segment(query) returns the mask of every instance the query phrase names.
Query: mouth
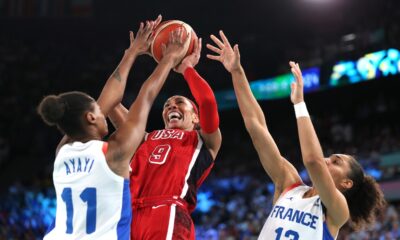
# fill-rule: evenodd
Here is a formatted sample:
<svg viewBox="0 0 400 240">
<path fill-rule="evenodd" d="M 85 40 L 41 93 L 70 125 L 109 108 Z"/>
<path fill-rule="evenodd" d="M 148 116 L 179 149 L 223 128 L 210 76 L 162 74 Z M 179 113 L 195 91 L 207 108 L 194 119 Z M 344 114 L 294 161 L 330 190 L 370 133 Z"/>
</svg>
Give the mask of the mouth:
<svg viewBox="0 0 400 240">
<path fill-rule="evenodd" d="M 169 113 L 168 116 L 168 122 L 171 123 L 176 122 L 182 119 L 183 117 L 181 113 L 174 111 L 173 111 Z"/>
</svg>

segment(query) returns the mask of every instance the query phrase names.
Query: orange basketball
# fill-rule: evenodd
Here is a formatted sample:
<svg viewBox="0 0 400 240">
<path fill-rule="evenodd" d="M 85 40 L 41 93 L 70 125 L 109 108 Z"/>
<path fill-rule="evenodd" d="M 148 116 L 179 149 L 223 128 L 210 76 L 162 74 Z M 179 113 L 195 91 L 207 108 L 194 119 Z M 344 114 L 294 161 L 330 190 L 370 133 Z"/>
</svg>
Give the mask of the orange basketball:
<svg viewBox="0 0 400 240">
<path fill-rule="evenodd" d="M 182 37 L 186 37 L 186 34 L 190 34 L 189 39 L 190 40 L 186 42 L 185 46 L 186 52 L 185 57 L 189 55 L 193 52 L 194 48 L 194 43 L 198 40 L 197 36 L 191 27 L 191 26 L 182 21 L 176 20 L 163 21 L 165 22 L 160 23 L 154 31 L 154 39 L 151 45 L 150 50 L 153 57 L 158 63 L 163 57 L 162 50 L 162 44 L 167 44 L 169 39 L 169 33 L 180 27 L 184 27 L 185 30 Z"/>
</svg>

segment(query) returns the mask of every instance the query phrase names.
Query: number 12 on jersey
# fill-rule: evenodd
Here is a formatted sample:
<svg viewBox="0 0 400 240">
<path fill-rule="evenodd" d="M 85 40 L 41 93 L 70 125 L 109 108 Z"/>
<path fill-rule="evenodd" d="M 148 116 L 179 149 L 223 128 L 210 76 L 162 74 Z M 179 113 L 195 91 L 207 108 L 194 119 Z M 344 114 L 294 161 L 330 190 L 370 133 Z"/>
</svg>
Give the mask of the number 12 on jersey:
<svg viewBox="0 0 400 240">
<path fill-rule="evenodd" d="M 287 230 L 286 232 L 285 230 L 284 237 L 285 237 L 284 239 L 297 240 L 299 239 L 299 235 L 298 232 L 297 232 L 293 230 Z M 281 227 L 279 228 L 278 228 L 274 231 L 278 234 L 277 235 L 275 240 L 281 240 L 281 239 L 282 233 L 284 229 Z M 282 239 L 283 240 L 283 237 Z"/>
<path fill-rule="evenodd" d="M 96 188 L 85 188 L 79 196 L 82 201 L 87 202 L 86 223 L 86 233 L 89 234 L 93 233 L 96 229 L 96 207 L 97 203 L 96 198 Z M 73 222 L 74 210 L 72 198 L 72 188 L 64 188 L 61 195 L 63 201 L 65 202 L 66 206 L 67 219 L 66 222 L 67 227 L 66 234 L 73 234 Z"/>
</svg>

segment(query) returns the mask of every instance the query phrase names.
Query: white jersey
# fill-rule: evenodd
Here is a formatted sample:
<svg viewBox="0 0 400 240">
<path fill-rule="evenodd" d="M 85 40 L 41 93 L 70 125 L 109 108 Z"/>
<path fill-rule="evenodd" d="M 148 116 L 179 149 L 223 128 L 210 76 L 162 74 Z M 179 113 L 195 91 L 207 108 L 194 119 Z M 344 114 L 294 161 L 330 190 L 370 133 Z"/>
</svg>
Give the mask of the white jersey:
<svg viewBox="0 0 400 240">
<path fill-rule="evenodd" d="M 101 240 L 99 239 L 110 240 L 118 239 L 128 240 L 130 236 L 130 227 L 132 214 L 130 197 L 129 180 L 115 174 L 109 167 L 106 161 L 105 154 L 107 147 L 107 143 L 100 141 L 94 140 L 86 143 L 76 142 L 62 146 L 57 155 L 54 163 L 53 180 L 56 192 L 57 202 L 56 218 L 44 237 L 44 240 L 61 239 L 88 240 L 92 239 Z"/>
<path fill-rule="evenodd" d="M 281 195 L 276 202 L 272 209 L 270 214 L 263 227 L 258 239 L 263 240 L 334 240 L 327 227 L 324 216 L 322 204 L 318 195 L 308 198 L 303 198 L 303 195 L 311 188 L 308 186 L 300 185 Z"/>
</svg>

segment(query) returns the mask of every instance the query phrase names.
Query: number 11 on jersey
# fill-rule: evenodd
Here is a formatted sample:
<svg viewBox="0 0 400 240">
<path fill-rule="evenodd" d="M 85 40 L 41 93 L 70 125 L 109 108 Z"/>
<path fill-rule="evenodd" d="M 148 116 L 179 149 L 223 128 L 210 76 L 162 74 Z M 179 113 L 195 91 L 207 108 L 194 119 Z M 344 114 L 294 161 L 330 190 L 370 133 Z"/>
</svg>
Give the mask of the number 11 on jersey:
<svg viewBox="0 0 400 240">
<path fill-rule="evenodd" d="M 86 234 L 90 234 L 96 231 L 96 208 L 97 204 L 96 195 L 96 188 L 85 188 L 80 195 L 80 199 L 84 202 L 87 202 L 86 221 Z M 61 195 L 63 201 L 65 202 L 66 206 L 67 219 L 66 222 L 67 227 L 66 234 L 73 234 L 73 222 L 74 210 L 72 198 L 72 188 L 64 188 Z"/>
</svg>

